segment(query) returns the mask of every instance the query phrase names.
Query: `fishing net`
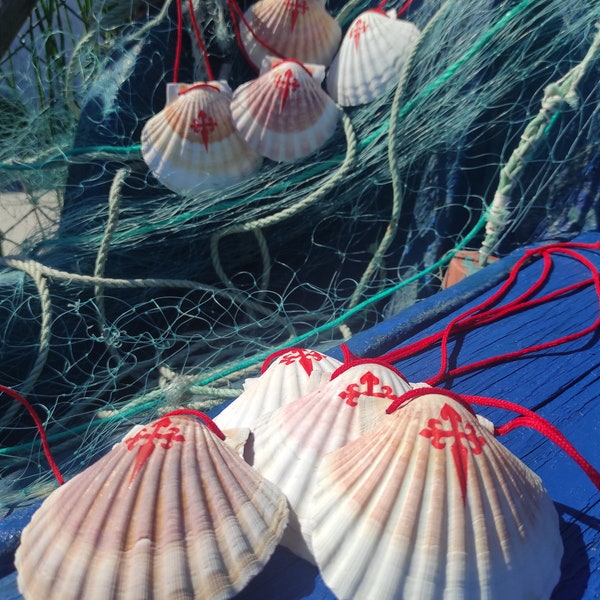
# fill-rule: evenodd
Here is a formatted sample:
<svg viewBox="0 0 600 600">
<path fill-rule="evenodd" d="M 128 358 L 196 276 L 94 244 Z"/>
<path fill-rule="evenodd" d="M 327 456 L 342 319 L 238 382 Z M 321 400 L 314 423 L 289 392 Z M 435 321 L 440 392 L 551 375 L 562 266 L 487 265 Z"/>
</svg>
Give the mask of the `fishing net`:
<svg viewBox="0 0 600 600">
<path fill-rule="evenodd" d="M 385 4 L 419 27 L 421 34 L 396 84 L 385 96 L 369 104 L 345 109 L 335 134 L 319 151 L 288 165 L 266 160 L 256 175 L 229 187 L 183 196 L 162 187 L 141 159 L 140 134 L 144 123 L 165 106 L 165 85 L 173 80 L 176 58 L 180 82 L 205 80 L 205 65 L 185 9 L 181 52 L 177 54 L 177 2 L 40 2 L 17 43 L 2 60 L 0 182 L 7 203 L 19 193 L 29 218 L 39 223 L 0 264 L 0 382 L 24 394 L 40 413 L 60 467 L 68 477 L 106 450 L 127 427 L 183 405 L 207 410 L 238 394 L 240 385 L 274 349 L 295 345 L 329 347 L 439 290 L 446 265 L 460 249 L 478 249 L 481 266 L 529 242 L 570 239 L 584 230 L 597 230 L 600 175 L 599 48 L 600 3 L 594 0 L 421 1 Z M 20 406 L 5 397 L 0 424 L 0 459 L 3 504 L 11 507 L 45 494 L 55 485 L 41 450 L 38 433 Z M 195 11 L 213 68 L 234 88 L 254 76 L 237 44 L 229 5 L 222 0 L 200 0 Z M 326 5 L 344 29 L 370 3 L 331 1 Z M 8 242 L 14 227 L 0 224 Z M 36 59 L 18 63 L 23 54 Z"/>
</svg>

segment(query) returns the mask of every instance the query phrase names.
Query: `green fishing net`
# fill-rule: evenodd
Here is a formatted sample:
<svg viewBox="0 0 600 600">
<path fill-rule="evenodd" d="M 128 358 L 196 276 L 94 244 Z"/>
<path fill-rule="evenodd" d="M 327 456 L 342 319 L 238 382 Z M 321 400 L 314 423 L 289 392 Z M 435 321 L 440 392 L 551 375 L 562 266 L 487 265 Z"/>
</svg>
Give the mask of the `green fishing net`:
<svg viewBox="0 0 600 600">
<path fill-rule="evenodd" d="M 600 3 L 595 0 L 415 1 L 402 14 L 422 31 L 397 84 L 383 97 L 367 105 L 345 109 L 334 137 L 315 153 L 289 165 L 266 160 L 258 173 L 242 183 L 185 197 L 164 188 L 147 169 L 140 152 L 140 132 L 145 122 L 165 106 L 165 85 L 173 80 L 177 38 L 176 2 L 41 1 L 0 64 L 0 186 L 4 211 L 18 198 L 31 225 L 26 238 L 12 245 L 16 225 L 0 222 L 6 252 L 0 261 L 0 383 L 20 391 L 40 413 L 58 462 L 67 477 L 82 468 L 116 441 L 127 427 L 183 405 L 207 410 L 238 394 L 242 379 L 256 373 L 264 357 L 286 345 L 329 347 L 439 290 L 446 265 L 459 249 L 477 248 L 482 265 L 523 245 L 544 240 L 569 239 L 584 230 L 597 229 L 600 175 L 599 52 Z M 0 420 L 1 503 L 14 506 L 44 494 L 55 485 L 42 452 L 37 431 L 22 408 L 4 396 Z M 237 45 L 228 4 L 221 0 L 200 0 L 194 4 L 213 67 L 233 88 L 254 76 Z M 190 82 L 206 79 L 186 8 L 179 80 Z M 345 30 L 369 2 L 330 2 L 326 5 Z M 404 3 L 388 2 L 385 9 L 400 8 Z"/>
</svg>

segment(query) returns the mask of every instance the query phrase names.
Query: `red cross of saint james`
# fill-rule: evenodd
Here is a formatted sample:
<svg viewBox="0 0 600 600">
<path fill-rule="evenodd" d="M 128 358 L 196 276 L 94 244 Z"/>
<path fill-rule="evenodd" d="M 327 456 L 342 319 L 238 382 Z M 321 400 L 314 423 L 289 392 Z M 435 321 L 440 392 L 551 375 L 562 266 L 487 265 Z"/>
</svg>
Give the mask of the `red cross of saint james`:
<svg viewBox="0 0 600 600">
<path fill-rule="evenodd" d="M 168 417 L 164 417 L 139 430 L 135 435 L 124 440 L 128 451 L 133 450 L 137 444 L 138 449 L 130 481 L 132 482 L 145 463 L 150 457 L 154 450 L 157 442 L 159 442 L 161 447 L 165 449 L 171 448 L 175 442 L 181 442 L 185 441 L 184 436 L 179 433 L 180 429 L 172 425 L 172 420 Z"/>
<path fill-rule="evenodd" d="M 300 348 L 296 348 L 282 355 L 280 359 L 281 364 L 289 365 L 297 361 L 302 368 L 303 368 L 307 375 L 311 374 L 313 370 L 313 362 L 320 362 L 325 356 L 316 351 L 311 350 L 307 350 Z"/>
<path fill-rule="evenodd" d="M 277 75 L 274 82 L 275 87 L 281 91 L 280 113 L 283 111 L 287 100 L 290 94 L 294 92 L 300 88 L 300 83 L 293 73 L 291 69 L 288 69 L 282 74 Z"/>
<path fill-rule="evenodd" d="M 371 371 L 366 371 L 360 378 L 358 383 L 349 384 L 346 389 L 339 394 L 339 397 L 344 400 L 349 406 L 357 406 L 357 400 L 362 396 L 377 398 L 384 398 L 394 402 L 399 397 L 394 393 L 392 388 L 388 385 L 379 385 L 383 382 Z"/>
<path fill-rule="evenodd" d="M 369 26 L 360 18 L 355 21 L 355 22 L 350 29 L 348 33 L 348 37 L 354 41 L 355 47 L 358 51 L 358 46 L 360 37 L 362 33 L 366 32 Z"/>
<path fill-rule="evenodd" d="M 291 29 L 293 31 L 296 25 L 297 19 L 300 14 L 304 14 L 310 9 L 306 1 L 306 0 L 285 0 L 284 6 L 290 11 L 292 16 Z"/>
<path fill-rule="evenodd" d="M 463 424 L 460 414 L 449 404 L 445 403 L 440 412 L 440 419 L 431 418 L 428 422 L 428 427 L 420 431 L 420 435 L 430 439 L 433 447 L 437 449 L 444 449 L 447 442 L 454 440 L 450 448 L 459 481 L 463 502 L 466 501 L 468 458 L 470 453 L 476 455 L 481 454 L 485 441 L 481 436 L 477 436 L 475 429 L 471 423 Z M 450 429 L 444 429 L 442 421 L 450 423 Z"/>
<path fill-rule="evenodd" d="M 214 119 L 207 114 L 204 110 L 200 110 L 196 118 L 192 122 L 190 126 L 195 133 L 200 134 L 206 150 L 208 151 L 209 136 L 216 128 L 218 124 Z"/>
</svg>

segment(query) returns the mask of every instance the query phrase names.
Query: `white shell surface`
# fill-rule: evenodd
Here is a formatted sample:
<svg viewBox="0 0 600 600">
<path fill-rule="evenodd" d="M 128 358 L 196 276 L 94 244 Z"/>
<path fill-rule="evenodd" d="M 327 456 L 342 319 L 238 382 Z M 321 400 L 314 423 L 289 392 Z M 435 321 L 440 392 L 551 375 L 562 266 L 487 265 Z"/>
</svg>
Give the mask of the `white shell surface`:
<svg viewBox="0 0 600 600">
<path fill-rule="evenodd" d="M 419 29 L 413 24 L 379 10 L 367 10 L 355 19 L 346 33 L 339 50 L 331 64 L 326 80 L 326 89 L 333 99 L 343 106 L 354 106 L 370 102 L 382 96 L 400 80 L 402 69 L 420 34 Z"/>
<path fill-rule="evenodd" d="M 19 588 L 26 600 L 97 600 L 153 598 L 176 599 L 208 598 L 224 600 L 236 594 L 265 564 L 277 545 L 287 522 L 287 500 L 278 489 L 259 475 L 208 429 L 193 418 L 166 416 L 144 427 L 136 427 L 103 458 L 53 492 L 40 507 L 24 530 L 16 556 Z"/>
<path fill-rule="evenodd" d="M 230 108 L 231 91 L 225 82 L 211 82 L 207 84 L 196 84 L 188 87 L 144 125 L 141 136 L 141 147 L 143 159 L 159 181 L 173 191 L 185 195 L 204 190 L 230 185 L 250 177 L 262 165 L 262 157 L 244 142 L 233 127 Z"/>
<path fill-rule="evenodd" d="M 299 348 L 293 348 L 277 355 L 259 377 L 247 379 L 244 383 L 244 392 L 213 419 L 220 428 L 252 427 L 260 417 L 314 390 L 327 383 L 335 369 L 341 365 L 340 361 L 314 350 Z"/>
<path fill-rule="evenodd" d="M 243 21 L 239 22 L 240 35 L 246 54 L 256 68 L 260 68 L 263 58 L 274 51 L 283 58 L 295 59 L 305 63 L 316 63 L 329 66 L 339 46 L 342 35 L 340 26 L 326 10 L 322 0 L 259 0 L 245 11 L 244 17 L 250 28 L 251 32 Z M 266 42 L 268 48 L 260 42 Z"/>
<path fill-rule="evenodd" d="M 349 368 L 324 386 L 270 413 L 258 421 L 253 429 L 253 444 L 248 443 L 245 458 L 265 477 L 277 485 L 287 496 L 290 507 L 290 522 L 281 543 L 303 558 L 314 562 L 310 542 L 312 527 L 309 517 L 310 505 L 317 467 L 324 456 L 359 437 L 361 432 L 360 407 L 372 404 L 376 407 L 369 415 L 370 422 L 374 422 L 373 411 L 378 410 L 381 417 L 385 417 L 385 410 L 396 396 L 410 389 L 410 385 L 392 370 L 380 364 L 360 364 Z"/>
<path fill-rule="evenodd" d="M 367 434 L 324 458 L 320 465 L 314 490 L 312 548 L 324 581 L 340 599 L 481 599 L 503 599 L 548 598 L 560 576 L 560 563 L 563 550 L 556 510 L 539 477 L 497 441 L 469 410 L 443 395 L 432 393 L 412 400 L 382 421 Z"/>
<path fill-rule="evenodd" d="M 339 110 L 333 101 L 323 90 L 311 74 L 310 69 L 294 61 L 282 61 L 256 79 L 239 86 L 234 92 L 231 107 L 234 125 L 244 140 L 261 155 L 279 162 L 290 162 L 305 157 L 320 148 L 333 134 L 337 126 L 340 116 Z"/>
</svg>

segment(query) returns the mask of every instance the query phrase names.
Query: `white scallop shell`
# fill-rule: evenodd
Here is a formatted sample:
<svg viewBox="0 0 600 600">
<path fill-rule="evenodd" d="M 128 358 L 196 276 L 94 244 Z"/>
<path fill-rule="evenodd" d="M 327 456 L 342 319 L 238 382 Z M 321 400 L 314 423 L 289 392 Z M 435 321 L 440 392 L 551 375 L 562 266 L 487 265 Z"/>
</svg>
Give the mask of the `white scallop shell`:
<svg viewBox="0 0 600 600">
<path fill-rule="evenodd" d="M 411 401 L 386 418 L 368 434 L 325 457 L 320 464 L 314 488 L 312 545 L 317 564 L 325 582 L 340 599 L 446 599 L 451 600 L 548 598 L 559 578 L 562 546 L 556 510 L 539 477 L 499 443 L 468 409 L 444 395 L 430 393 Z"/>
<path fill-rule="evenodd" d="M 280 491 L 251 468 L 224 443 L 194 418 L 166 416 L 145 427 L 136 427 L 104 457 L 52 493 L 40 507 L 24 530 L 16 556 L 19 588 L 26 600 L 105 600 L 127 598 L 199 598 L 226 599 L 237 593 L 265 564 L 276 547 L 287 522 L 287 501 Z"/>
<path fill-rule="evenodd" d="M 374 422 L 372 413 L 378 410 L 380 417 L 385 418 L 385 410 L 396 397 L 412 387 L 394 371 L 380 364 L 363 363 L 350 367 L 326 385 L 270 413 L 258 421 L 253 429 L 253 437 L 246 448 L 245 458 L 265 477 L 277 485 L 287 496 L 290 508 L 290 523 L 280 543 L 304 558 L 314 562 L 310 545 L 311 523 L 308 518 L 312 493 L 317 466 L 324 456 L 357 438 L 361 433 L 361 408 L 374 404 L 368 420 Z"/>
<path fill-rule="evenodd" d="M 394 10 L 387 13 L 374 9 L 365 11 L 355 19 L 345 35 L 338 52 L 331 65 L 327 75 L 326 88 L 333 99 L 343 106 L 354 106 L 370 102 L 382 96 L 400 80 L 402 69 L 420 34 L 419 28 L 407 21 L 397 19 Z"/>
<path fill-rule="evenodd" d="M 262 157 L 248 146 L 239 136 L 232 124 L 230 107 L 231 91 L 223 81 L 189 86 L 146 123 L 141 133 L 141 147 L 143 159 L 159 181 L 173 191 L 185 195 L 204 190 L 230 185 L 247 178 L 257 171 L 262 162 Z"/>
<path fill-rule="evenodd" d="M 245 52 L 255 67 L 260 68 L 262 61 L 267 55 L 276 53 L 283 58 L 295 59 L 305 63 L 316 63 L 328 66 L 331 62 L 341 41 L 341 28 L 332 16 L 326 11 L 322 0 L 259 0 L 244 13 L 244 18 L 249 26 L 250 30 L 242 20 L 239 24 L 240 35 Z M 260 42 L 266 42 L 267 47 Z"/>
<path fill-rule="evenodd" d="M 267 359 L 267 367 L 259 377 L 247 379 L 244 383 L 244 392 L 214 418 L 215 423 L 221 428 L 253 427 L 258 418 L 320 387 L 328 382 L 332 373 L 341 365 L 339 361 L 317 351 L 303 348 L 293 348 L 277 354 L 271 360 Z"/>
<path fill-rule="evenodd" d="M 277 61 L 271 69 L 263 73 L 256 79 L 240 86 L 234 91 L 231 108 L 234 125 L 244 140 L 261 155 L 279 162 L 291 162 L 312 153 L 323 145 L 334 134 L 340 115 L 337 106 L 323 90 L 316 79 L 323 68 L 302 65 L 296 61 Z"/>
</svg>

